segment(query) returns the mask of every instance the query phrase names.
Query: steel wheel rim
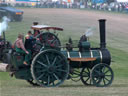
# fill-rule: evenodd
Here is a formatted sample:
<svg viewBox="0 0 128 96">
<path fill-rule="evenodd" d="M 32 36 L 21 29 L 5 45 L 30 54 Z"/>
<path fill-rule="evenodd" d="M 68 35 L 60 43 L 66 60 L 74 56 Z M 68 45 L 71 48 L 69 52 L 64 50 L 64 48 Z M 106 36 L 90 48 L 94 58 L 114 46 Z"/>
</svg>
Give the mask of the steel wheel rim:
<svg viewBox="0 0 128 96">
<path fill-rule="evenodd" d="M 77 82 L 80 80 L 80 68 L 75 68 L 74 67 L 73 72 L 70 73 L 71 79 L 72 81 Z"/>
<path fill-rule="evenodd" d="M 95 66 L 94 67 L 92 70 L 91 74 L 91 78 L 93 82 L 93 84 L 97 86 L 98 87 L 105 87 L 111 85 L 112 82 L 114 78 L 114 74 L 111 68 L 106 64 L 99 64 Z"/>
<path fill-rule="evenodd" d="M 34 86 L 40 86 L 32 79 L 28 80 L 27 81 L 27 82 Z"/>
<path fill-rule="evenodd" d="M 80 78 L 83 84 L 86 85 L 90 85 L 88 86 L 92 85 L 92 82 L 90 77 L 91 69 L 87 67 L 84 67 L 81 72 L 81 77 Z"/>
<path fill-rule="evenodd" d="M 66 78 L 67 78 L 69 70 L 69 66 L 65 57 L 59 52 L 55 50 L 49 50 L 51 49 L 44 51 L 39 53 L 34 59 L 32 63 L 31 69 L 32 75 L 32 76 L 35 80 L 40 86 L 53 87 L 58 86 L 63 83 Z M 37 59 L 41 58 L 43 59 L 43 62 L 41 62 Z M 45 57 L 42 58 L 41 56 L 42 53 L 44 57 L 45 55 Z M 55 55 L 59 55 L 58 57 L 54 56 Z M 52 54 L 53 56 L 53 57 L 51 60 Z M 50 59 L 49 57 L 50 54 Z M 52 60 L 52 64 L 51 62 Z"/>
<path fill-rule="evenodd" d="M 58 47 L 62 45 L 61 44 L 59 39 L 55 34 L 48 32 L 44 32 L 46 33 L 42 33 L 37 36 L 38 39 L 39 37 L 42 44 L 44 43 L 48 45 L 46 46 L 52 46 L 50 45 L 54 44 L 54 47 Z M 48 39 L 49 35 L 53 36 L 54 38 L 51 42 L 47 42 L 50 41 Z"/>
</svg>

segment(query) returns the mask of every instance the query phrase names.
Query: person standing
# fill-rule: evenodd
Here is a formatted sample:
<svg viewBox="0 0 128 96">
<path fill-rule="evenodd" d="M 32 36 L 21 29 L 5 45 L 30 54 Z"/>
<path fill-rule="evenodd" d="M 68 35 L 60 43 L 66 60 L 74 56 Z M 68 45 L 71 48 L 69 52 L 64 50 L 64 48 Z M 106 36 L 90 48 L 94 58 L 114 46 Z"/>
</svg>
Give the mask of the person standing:
<svg viewBox="0 0 128 96">
<path fill-rule="evenodd" d="M 31 31 L 28 31 L 27 35 L 25 37 L 25 47 L 27 50 L 31 50 L 32 51 L 34 43 L 34 39 L 35 40 L 32 35 Z"/>
<path fill-rule="evenodd" d="M 36 29 L 32 30 L 34 31 L 33 36 L 36 37 L 39 33 L 40 35 L 40 31 Z M 33 22 L 33 24 L 34 26 L 38 25 L 38 22 Z"/>
</svg>

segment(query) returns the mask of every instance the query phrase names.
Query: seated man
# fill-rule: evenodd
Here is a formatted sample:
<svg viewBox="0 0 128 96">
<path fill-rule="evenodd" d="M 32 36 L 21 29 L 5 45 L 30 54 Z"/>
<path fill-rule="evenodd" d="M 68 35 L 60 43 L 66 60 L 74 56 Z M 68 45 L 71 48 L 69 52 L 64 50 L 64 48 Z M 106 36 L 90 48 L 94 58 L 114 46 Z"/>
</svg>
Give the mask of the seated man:
<svg viewBox="0 0 128 96">
<path fill-rule="evenodd" d="M 15 42 L 16 50 L 16 52 L 25 54 L 25 59 L 23 63 L 23 64 L 28 65 L 29 62 L 31 58 L 31 53 L 27 50 L 25 49 L 23 41 L 23 35 L 21 34 L 19 34 L 18 37 Z"/>
</svg>

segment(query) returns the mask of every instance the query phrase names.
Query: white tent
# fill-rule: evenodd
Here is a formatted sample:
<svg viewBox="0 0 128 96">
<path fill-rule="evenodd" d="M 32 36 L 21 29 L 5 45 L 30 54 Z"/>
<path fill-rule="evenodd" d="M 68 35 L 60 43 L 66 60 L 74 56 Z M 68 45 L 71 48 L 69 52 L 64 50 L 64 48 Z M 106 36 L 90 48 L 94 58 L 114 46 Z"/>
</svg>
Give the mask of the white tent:
<svg viewBox="0 0 128 96">
<path fill-rule="evenodd" d="M 128 2 L 128 0 L 117 0 L 117 2 Z"/>
</svg>

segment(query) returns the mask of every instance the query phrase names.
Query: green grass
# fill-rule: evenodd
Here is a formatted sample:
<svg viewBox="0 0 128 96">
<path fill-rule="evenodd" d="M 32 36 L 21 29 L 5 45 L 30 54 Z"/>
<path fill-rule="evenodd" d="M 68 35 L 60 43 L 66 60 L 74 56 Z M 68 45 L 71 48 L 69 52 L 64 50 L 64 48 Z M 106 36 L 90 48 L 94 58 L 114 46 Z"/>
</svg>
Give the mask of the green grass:
<svg viewBox="0 0 128 96">
<path fill-rule="evenodd" d="M 112 41 L 117 44 L 120 45 L 123 40 L 119 33 L 111 33 L 108 31 L 112 36 L 109 37 L 109 41 L 107 45 L 107 47 L 109 50 L 112 56 L 112 60 L 111 67 L 113 69 L 114 73 L 114 80 L 111 86 L 109 87 L 101 88 L 85 86 L 80 82 L 82 81 L 76 82 L 74 82 L 70 80 L 66 80 L 61 86 L 54 88 L 34 87 L 26 82 L 25 80 L 21 80 L 14 78 L 16 77 L 11 78 L 8 72 L 0 72 L 0 96 L 127 96 L 128 92 L 128 69 L 127 71 L 128 65 L 128 51 L 124 50 L 126 46 L 122 46 L 123 49 L 108 44 Z M 59 32 L 59 37 L 63 45 L 67 42 L 69 37 L 71 36 L 72 37 L 74 46 L 77 46 L 79 38 L 80 38 L 81 34 L 83 34 L 84 27 L 88 28 L 88 26 L 91 26 L 89 21 L 87 22 L 82 22 L 81 18 L 85 18 L 84 17 L 76 17 L 79 16 L 75 14 L 72 20 L 71 18 L 67 19 L 71 22 L 66 21 L 65 17 L 66 18 L 68 17 L 70 13 L 60 15 L 58 11 L 58 13 L 54 13 L 55 11 L 53 10 L 46 14 L 45 12 L 43 13 L 40 8 L 40 12 L 41 11 L 39 15 L 41 14 L 41 16 L 36 16 L 36 20 L 33 14 L 34 14 L 30 9 L 24 8 L 26 9 L 22 9 L 26 12 L 24 15 L 24 20 L 21 22 L 13 22 L 9 23 L 10 28 L 7 30 L 6 35 L 8 41 L 14 42 L 18 34 L 18 33 L 22 33 L 26 34 L 28 30 L 30 30 L 33 21 L 37 20 L 41 22 L 45 22 L 48 20 L 53 25 L 63 25 L 64 27 L 64 32 Z M 99 33 L 95 32 L 93 37 L 90 38 L 92 48 L 93 47 L 98 47 L 99 45 L 97 35 L 99 35 Z M 85 12 L 89 10 L 83 10 L 81 11 L 77 10 L 77 12 Z M 112 37 L 116 35 L 115 34 L 120 37 L 116 39 Z M 114 28 L 110 31 L 115 31 Z M 93 27 L 97 27 L 98 23 L 97 21 L 97 25 Z M 50 11 L 47 9 L 42 9 L 45 10 Z M 52 13 L 53 15 L 54 16 L 49 15 Z M 103 13 L 107 15 L 109 14 L 107 13 Z M 114 14 L 112 13 L 108 13 L 112 15 Z M 124 40 L 128 42 L 128 39 Z M 126 44 L 128 43 L 124 43 L 124 45 Z M 59 14 L 59 17 L 55 17 L 58 16 Z M 119 41 L 115 40 L 118 39 Z M 75 12 L 75 10 L 72 11 Z M 97 31 L 97 30 L 98 29 L 94 30 Z M 25 11 L 28 10 L 27 12 Z M 115 25 L 110 25 L 113 26 Z"/>
</svg>

